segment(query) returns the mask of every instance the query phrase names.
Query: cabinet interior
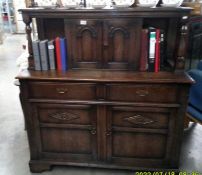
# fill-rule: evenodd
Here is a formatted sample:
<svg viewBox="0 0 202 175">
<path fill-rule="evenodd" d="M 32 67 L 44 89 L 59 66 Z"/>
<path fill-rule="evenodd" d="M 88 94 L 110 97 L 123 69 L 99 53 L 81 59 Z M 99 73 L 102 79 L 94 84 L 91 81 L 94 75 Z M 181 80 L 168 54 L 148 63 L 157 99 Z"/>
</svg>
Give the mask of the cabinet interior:
<svg viewBox="0 0 202 175">
<path fill-rule="evenodd" d="M 177 45 L 177 36 L 179 33 L 179 18 L 163 18 L 159 17 L 151 18 L 147 17 L 143 18 L 135 18 L 127 19 L 123 18 L 117 19 L 71 19 L 49 18 L 37 18 L 37 23 L 38 37 L 41 40 L 46 39 L 51 40 L 57 37 L 64 37 L 67 39 L 68 61 L 69 69 L 103 69 L 112 70 L 139 71 L 140 64 L 141 40 L 141 33 L 142 29 L 147 29 L 151 27 L 157 28 L 164 31 L 164 43 L 165 47 L 163 57 L 164 62 L 160 71 L 175 71 L 175 65 Z"/>
</svg>

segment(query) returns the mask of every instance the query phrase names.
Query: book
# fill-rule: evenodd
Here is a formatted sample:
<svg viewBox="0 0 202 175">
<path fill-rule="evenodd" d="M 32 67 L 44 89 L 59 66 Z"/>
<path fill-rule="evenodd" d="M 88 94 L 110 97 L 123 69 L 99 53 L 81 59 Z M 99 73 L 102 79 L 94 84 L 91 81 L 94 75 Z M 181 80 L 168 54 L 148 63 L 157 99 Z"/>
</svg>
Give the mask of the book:
<svg viewBox="0 0 202 175">
<path fill-rule="evenodd" d="M 60 52 L 61 48 L 60 43 L 60 39 L 58 36 L 55 40 L 55 45 L 56 51 L 55 49 L 56 53 L 56 56 L 57 70 L 62 70 L 62 65 L 61 54 L 61 50 Z"/>
<path fill-rule="evenodd" d="M 60 49 L 61 55 L 62 69 L 63 71 L 67 70 L 67 58 L 66 43 L 66 39 L 64 38 L 60 38 Z"/>
<path fill-rule="evenodd" d="M 41 41 L 37 40 L 35 41 L 33 41 L 32 44 L 33 52 L 34 60 L 35 70 L 42 70 L 41 65 L 40 51 L 39 46 L 39 42 Z"/>
<path fill-rule="evenodd" d="M 52 41 L 48 41 L 48 50 L 49 62 L 50 68 L 51 70 L 55 70 L 56 69 L 55 58 L 55 51 L 54 40 L 50 40 Z"/>
<path fill-rule="evenodd" d="M 165 34 L 164 30 L 160 30 L 160 69 L 164 70 L 162 69 L 164 69 L 164 65 L 165 63 L 164 64 L 165 56 L 165 47 L 166 49 L 165 44 Z"/>
<path fill-rule="evenodd" d="M 42 70 L 49 70 L 49 61 L 48 54 L 48 50 L 47 46 L 48 40 L 43 40 L 42 42 L 41 40 L 39 44 L 40 48 L 40 52 L 41 60 Z"/>
<path fill-rule="evenodd" d="M 143 29 L 141 33 L 141 39 L 142 37 L 141 41 L 141 45 L 140 60 L 140 71 L 147 71 L 148 67 L 148 29 Z"/>
<path fill-rule="evenodd" d="M 159 68 L 160 62 L 160 29 L 156 29 L 156 35 L 155 50 L 155 65 L 154 72 L 159 72 L 159 70 L 160 66 Z"/>
<path fill-rule="evenodd" d="M 150 72 L 154 72 L 155 68 L 155 51 L 156 35 L 156 30 L 155 28 L 151 28 L 150 26 L 148 34 L 149 36 L 149 42 L 148 57 L 148 71 Z"/>
</svg>

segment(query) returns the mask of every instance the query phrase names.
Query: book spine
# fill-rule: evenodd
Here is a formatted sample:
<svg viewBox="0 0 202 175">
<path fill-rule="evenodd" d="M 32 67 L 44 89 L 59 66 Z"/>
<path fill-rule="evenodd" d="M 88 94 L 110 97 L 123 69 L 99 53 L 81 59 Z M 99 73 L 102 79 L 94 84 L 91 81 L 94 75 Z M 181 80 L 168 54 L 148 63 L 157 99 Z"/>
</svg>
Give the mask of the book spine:
<svg viewBox="0 0 202 175">
<path fill-rule="evenodd" d="M 43 40 L 45 41 L 41 41 L 39 45 L 40 45 L 40 52 L 41 56 L 42 70 L 49 70 L 49 66 L 48 55 L 48 50 L 47 46 L 48 40 Z"/>
<path fill-rule="evenodd" d="M 60 70 L 62 70 L 61 53 L 60 49 L 61 51 L 60 46 L 60 39 L 58 36 L 55 40 L 56 54 L 57 69 Z"/>
<path fill-rule="evenodd" d="M 40 51 L 39 46 L 39 41 L 33 41 L 32 44 L 33 51 L 34 59 L 35 70 L 42 70 L 41 65 Z"/>
<path fill-rule="evenodd" d="M 156 33 L 155 29 L 150 29 L 149 32 L 149 46 L 148 61 L 148 71 L 150 72 L 154 72 L 155 66 L 155 49 L 156 37 Z"/>
<path fill-rule="evenodd" d="M 159 72 L 159 68 L 160 56 L 160 29 L 156 29 L 156 36 L 155 51 L 155 68 L 154 72 Z"/>
<path fill-rule="evenodd" d="M 62 69 L 63 71 L 67 70 L 67 59 L 66 44 L 66 39 L 65 38 L 61 38 L 60 41 L 60 46 L 61 50 L 59 51 L 61 51 L 61 55 Z"/>
<path fill-rule="evenodd" d="M 143 29 L 141 33 L 142 36 L 141 39 L 142 37 L 141 42 L 141 49 L 140 64 L 140 71 L 147 71 L 148 67 L 148 31 L 147 29 Z"/>
<path fill-rule="evenodd" d="M 164 65 L 165 63 L 164 64 L 165 54 L 165 32 L 162 30 L 160 30 L 160 68 L 163 69 L 164 69 Z"/>
<path fill-rule="evenodd" d="M 52 40 L 48 42 L 48 48 L 49 60 L 50 68 L 51 70 L 55 70 L 56 69 L 55 60 L 55 52 L 54 41 Z"/>
</svg>

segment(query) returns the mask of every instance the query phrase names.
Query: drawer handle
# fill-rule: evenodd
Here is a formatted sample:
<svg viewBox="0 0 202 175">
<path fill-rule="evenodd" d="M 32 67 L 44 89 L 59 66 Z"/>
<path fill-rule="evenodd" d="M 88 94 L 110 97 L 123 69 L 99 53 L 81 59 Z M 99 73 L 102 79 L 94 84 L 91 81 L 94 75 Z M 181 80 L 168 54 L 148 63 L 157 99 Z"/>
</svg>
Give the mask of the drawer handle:
<svg viewBox="0 0 202 175">
<path fill-rule="evenodd" d="M 93 127 L 91 131 L 91 134 L 94 135 L 96 134 L 96 128 Z"/>
<path fill-rule="evenodd" d="M 137 89 L 136 94 L 142 97 L 146 96 L 150 93 L 146 90 L 138 90 Z"/>
<path fill-rule="evenodd" d="M 108 128 L 105 134 L 107 135 L 105 136 L 110 136 L 112 132 L 111 129 L 112 128 Z"/>
<path fill-rule="evenodd" d="M 111 131 L 107 131 L 106 134 L 108 136 L 112 135 L 111 134 Z"/>
<path fill-rule="evenodd" d="M 62 94 L 67 93 L 68 89 L 66 88 L 58 88 L 56 89 L 57 93 Z"/>
</svg>

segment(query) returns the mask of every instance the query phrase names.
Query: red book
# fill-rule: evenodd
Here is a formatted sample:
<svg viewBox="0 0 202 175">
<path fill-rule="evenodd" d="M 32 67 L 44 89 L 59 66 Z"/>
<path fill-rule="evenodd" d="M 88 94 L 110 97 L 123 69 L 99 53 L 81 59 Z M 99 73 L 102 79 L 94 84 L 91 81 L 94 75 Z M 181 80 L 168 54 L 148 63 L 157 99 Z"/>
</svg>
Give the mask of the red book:
<svg viewBox="0 0 202 175">
<path fill-rule="evenodd" d="M 140 71 L 147 71 L 148 65 L 148 29 L 143 29 L 141 35 L 141 45 L 140 60 Z"/>
<path fill-rule="evenodd" d="M 155 53 L 155 71 L 153 72 L 158 72 L 159 71 L 160 57 L 160 29 L 156 29 L 156 38 Z"/>
<path fill-rule="evenodd" d="M 61 56 L 60 43 L 60 39 L 58 36 L 55 40 L 56 54 L 57 69 L 60 70 L 62 70 L 62 65 Z"/>
</svg>

